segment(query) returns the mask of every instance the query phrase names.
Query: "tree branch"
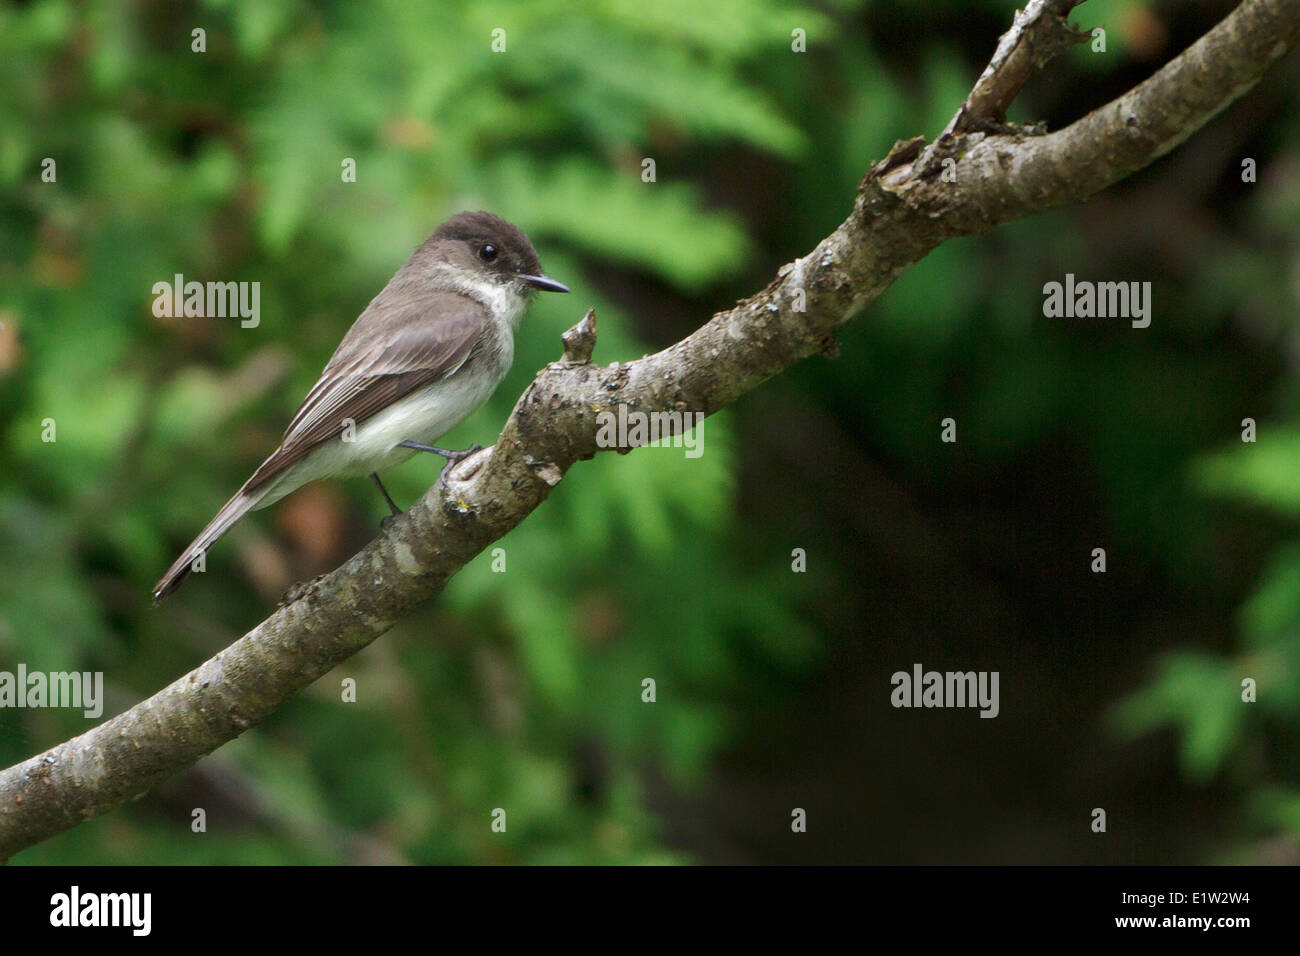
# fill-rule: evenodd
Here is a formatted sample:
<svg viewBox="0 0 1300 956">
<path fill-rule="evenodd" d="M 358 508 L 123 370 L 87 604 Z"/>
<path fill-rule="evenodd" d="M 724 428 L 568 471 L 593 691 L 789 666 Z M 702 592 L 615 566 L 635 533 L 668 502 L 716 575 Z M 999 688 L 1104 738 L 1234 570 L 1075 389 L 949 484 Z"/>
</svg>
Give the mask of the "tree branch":
<svg viewBox="0 0 1300 956">
<path fill-rule="evenodd" d="M 1300 0 L 1247 0 L 1202 39 L 1136 88 L 1053 135 L 1033 135 L 1001 124 L 1007 107 L 1032 73 L 1067 46 L 1073 31 L 1063 21 L 1071 0 L 1031 0 L 947 130 L 931 145 L 918 138 L 899 144 L 865 175 L 849 217 L 809 254 L 784 266 L 768 286 L 664 351 L 627 364 L 590 365 L 596 331 L 592 312 L 565 336 L 565 358 L 544 368 L 518 401 L 495 446 L 460 463 L 381 536 L 333 572 L 309 583 L 247 635 L 151 698 L 74 739 L 0 773 L 0 859 L 119 805 L 261 722 L 292 696 L 371 642 L 419 603 L 438 593 L 462 566 L 517 525 L 547 497 L 574 463 L 597 453 L 597 414 L 623 405 L 642 411 L 715 412 L 805 357 L 834 348 L 836 331 L 928 252 L 951 237 L 974 234 L 1058 205 L 1082 200 L 1162 156 L 1253 86 L 1268 67 L 1300 41 Z"/>
<path fill-rule="evenodd" d="M 1052 59 L 1071 45 L 1089 39 L 1089 33 L 1078 30 L 1067 22 L 1068 13 L 1083 0 L 1030 0 L 1024 11 L 1016 11 L 1012 29 L 1001 37 L 992 60 L 978 80 L 961 108 L 945 129 L 945 133 L 994 128 L 1005 121 L 1007 110 L 1028 80 Z"/>
</svg>

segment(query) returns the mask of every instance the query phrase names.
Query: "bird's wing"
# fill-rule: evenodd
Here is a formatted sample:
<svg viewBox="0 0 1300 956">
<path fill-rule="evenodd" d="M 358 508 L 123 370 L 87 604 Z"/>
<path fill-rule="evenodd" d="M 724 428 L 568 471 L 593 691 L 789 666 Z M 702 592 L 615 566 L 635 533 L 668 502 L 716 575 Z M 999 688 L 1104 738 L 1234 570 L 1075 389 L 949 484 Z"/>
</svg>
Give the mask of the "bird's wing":
<svg viewBox="0 0 1300 956">
<path fill-rule="evenodd" d="M 446 291 L 430 291 L 412 298 L 408 289 L 381 292 L 349 331 L 288 426 L 280 447 L 260 466 L 243 488 L 251 491 L 275 477 L 319 445 L 339 435 L 348 419 L 356 426 L 417 389 L 457 370 L 467 360 L 491 318 L 484 307 L 469 297 Z"/>
</svg>

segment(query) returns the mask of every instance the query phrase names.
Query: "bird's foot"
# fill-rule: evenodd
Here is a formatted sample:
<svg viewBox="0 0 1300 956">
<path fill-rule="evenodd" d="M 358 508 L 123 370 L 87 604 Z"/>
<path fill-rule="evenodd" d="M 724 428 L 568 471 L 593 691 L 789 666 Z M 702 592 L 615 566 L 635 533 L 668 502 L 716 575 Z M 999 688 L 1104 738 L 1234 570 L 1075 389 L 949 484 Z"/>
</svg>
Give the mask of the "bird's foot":
<svg viewBox="0 0 1300 956">
<path fill-rule="evenodd" d="M 386 534 L 388 528 L 396 517 L 403 512 L 398 508 L 382 483 L 377 473 L 371 473 L 371 478 L 383 496 L 390 509 L 391 514 L 381 520 L 381 532 Z"/>
<path fill-rule="evenodd" d="M 476 443 L 463 450 L 450 450 L 408 441 L 399 442 L 400 446 L 438 455 L 446 459 L 446 463 L 440 473 L 439 482 L 445 485 L 448 471 L 461 461 L 482 450 L 483 446 Z"/>
<path fill-rule="evenodd" d="M 483 446 L 477 444 L 473 444 L 464 450 L 443 455 L 448 459 L 440 473 L 439 482 L 445 485 L 449 471 L 456 465 L 477 452 L 482 450 Z"/>
</svg>

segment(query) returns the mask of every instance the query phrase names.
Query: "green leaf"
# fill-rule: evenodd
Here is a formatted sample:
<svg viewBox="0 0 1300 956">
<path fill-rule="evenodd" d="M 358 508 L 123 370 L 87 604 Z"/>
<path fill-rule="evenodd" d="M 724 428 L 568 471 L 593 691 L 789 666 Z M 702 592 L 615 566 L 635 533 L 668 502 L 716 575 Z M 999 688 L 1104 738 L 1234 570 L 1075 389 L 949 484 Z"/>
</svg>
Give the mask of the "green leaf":
<svg viewBox="0 0 1300 956">
<path fill-rule="evenodd" d="M 1256 442 L 1242 444 L 1201 460 L 1193 468 L 1193 478 L 1199 488 L 1208 493 L 1255 502 L 1290 515 L 1300 515 L 1300 430 L 1282 427 L 1274 427 L 1264 423 L 1259 426 Z"/>
</svg>

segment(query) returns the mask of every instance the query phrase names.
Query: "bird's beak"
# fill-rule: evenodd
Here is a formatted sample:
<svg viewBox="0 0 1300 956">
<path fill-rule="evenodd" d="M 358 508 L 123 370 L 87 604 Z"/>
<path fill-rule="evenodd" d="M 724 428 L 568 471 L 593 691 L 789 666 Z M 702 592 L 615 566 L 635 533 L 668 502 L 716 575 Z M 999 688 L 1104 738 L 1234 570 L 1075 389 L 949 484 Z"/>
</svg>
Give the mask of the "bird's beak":
<svg viewBox="0 0 1300 956">
<path fill-rule="evenodd" d="M 568 287 L 561 283 L 544 275 L 521 275 L 516 276 L 518 279 L 533 287 L 541 290 L 566 293 L 571 292 Z"/>
</svg>

